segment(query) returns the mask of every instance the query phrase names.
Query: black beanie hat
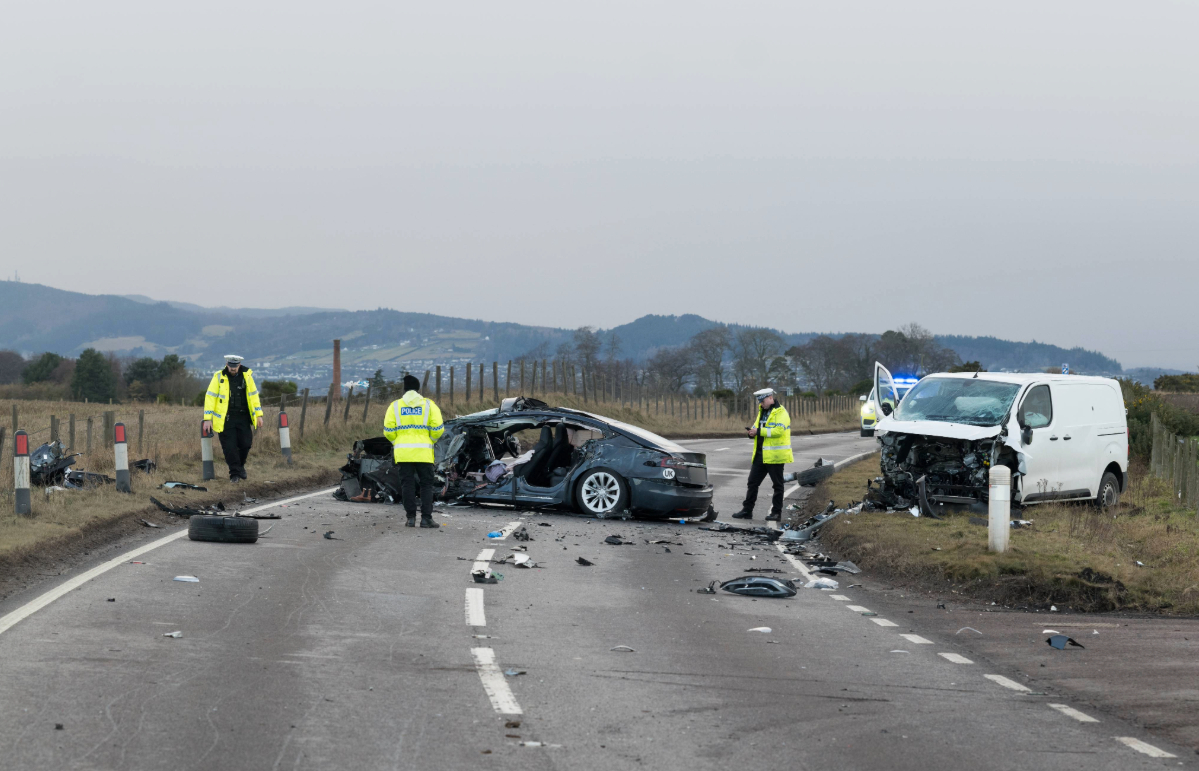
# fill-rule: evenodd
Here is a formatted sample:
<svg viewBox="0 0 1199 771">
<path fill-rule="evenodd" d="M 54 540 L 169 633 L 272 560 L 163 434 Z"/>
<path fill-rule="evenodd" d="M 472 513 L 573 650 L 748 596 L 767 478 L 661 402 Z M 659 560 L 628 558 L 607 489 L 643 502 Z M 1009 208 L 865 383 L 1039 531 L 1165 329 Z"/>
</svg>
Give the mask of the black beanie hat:
<svg viewBox="0 0 1199 771">
<path fill-rule="evenodd" d="M 403 377 L 403 387 L 405 392 L 410 391 L 419 391 L 421 386 L 420 380 L 416 377 L 410 374 Z"/>
</svg>

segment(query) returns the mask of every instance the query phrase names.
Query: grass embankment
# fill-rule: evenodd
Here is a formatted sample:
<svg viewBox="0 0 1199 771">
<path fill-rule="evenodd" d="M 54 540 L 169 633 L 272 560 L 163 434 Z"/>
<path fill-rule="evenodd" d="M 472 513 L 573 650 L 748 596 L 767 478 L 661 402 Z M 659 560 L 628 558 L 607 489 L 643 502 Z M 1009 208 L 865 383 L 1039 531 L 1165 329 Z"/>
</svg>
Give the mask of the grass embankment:
<svg viewBox="0 0 1199 771">
<path fill-rule="evenodd" d="M 324 423 L 325 404 L 310 402 L 303 437 L 299 433 L 300 409 L 293 399 L 289 405 L 293 462 L 289 467 L 281 458 L 277 430 L 278 405 L 265 405 L 264 428 L 258 431 L 247 466 L 250 482 L 236 487 L 228 482 L 218 440 L 212 443 L 218 479 L 201 483 L 200 408 L 152 404 L 104 405 L 51 401 L 0 401 L 0 418 L 8 427 L 0 458 L 0 566 L 71 542 L 110 524 L 156 512 L 148 498 L 152 495 L 173 506 L 240 500 L 244 492 L 254 497 L 333 482 L 340 478 L 337 472 L 355 440 L 381 435 L 386 404 L 374 403 L 363 421 L 363 401 L 355 399 L 345 420 L 345 402 L 335 403 L 327 428 Z M 33 517 L 16 516 L 13 503 L 12 427 L 9 417 L 15 403 L 20 427 L 30 433 L 30 451 L 50 439 L 51 414 L 59 417 L 62 442 L 68 443 L 68 414 L 76 414 L 75 451 L 84 453 L 73 468 L 113 475 L 113 450 L 103 440 L 103 412 L 113 410 L 116 421 L 126 424 L 130 461 L 149 457 L 159 465 L 153 474 L 133 473 L 133 494 L 118 494 L 111 485 L 92 490 L 58 492 L 47 495 L 38 487 L 33 490 Z M 555 393 L 546 400 L 553 404 L 588 410 L 674 437 L 738 433 L 745 420 L 702 416 L 692 407 L 689 419 L 676 402 L 674 417 L 665 403 L 640 409 L 611 402 L 598 404 Z M 795 431 L 853 428 L 856 414 L 805 414 L 794 419 Z M 495 401 L 463 401 L 459 393 L 453 406 L 446 397 L 442 406 L 446 418 L 496 407 Z M 208 493 L 168 494 L 158 486 L 169 479 L 208 486 Z M 145 410 L 145 425 L 140 451 L 138 447 L 138 410 Z M 92 452 L 86 452 L 87 417 L 92 417 Z"/>
<path fill-rule="evenodd" d="M 944 522 L 900 513 L 867 512 L 853 517 L 840 517 L 823 530 L 822 540 L 827 548 L 867 569 L 897 580 L 910 580 L 931 588 L 942 588 L 1007 605 L 1056 606 L 1085 611 L 1132 610 L 1184 615 L 1199 614 L 1199 521 L 1194 513 L 1174 503 L 1168 486 L 1149 474 L 1143 463 L 1133 466 L 1129 488 L 1115 509 L 1102 512 L 1087 504 L 1053 504 L 1027 507 L 1019 517 L 1034 521 L 1032 528 L 1012 530 L 1009 551 L 1000 555 L 987 550 L 987 527 L 969 524 L 969 514 L 950 515 Z M 839 507 L 864 496 L 866 482 L 879 474 L 879 459 L 877 454 L 839 472 L 813 493 L 809 509 L 819 509 L 832 498 Z"/>
</svg>

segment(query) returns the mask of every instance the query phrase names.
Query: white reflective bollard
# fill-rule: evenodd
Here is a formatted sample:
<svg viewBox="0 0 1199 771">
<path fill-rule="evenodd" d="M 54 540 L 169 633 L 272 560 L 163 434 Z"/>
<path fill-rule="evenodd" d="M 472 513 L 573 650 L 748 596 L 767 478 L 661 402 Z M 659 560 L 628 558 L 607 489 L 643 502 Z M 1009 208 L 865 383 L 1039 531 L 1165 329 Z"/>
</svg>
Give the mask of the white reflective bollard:
<svg viewBox="0 0 1199 771">
<path fill-rule="evenodd" d="M 30 489 L 30 464 L 27 433 L 23 430 L 17 430 L 14 435 L 14 473 L 15 513 L 19 515 L 32 515 Z"/>
<path fill-rule="evenodd" d="M 990 551 L 1005 552 L 1008 548 L 1011 528 L 1010 519 L 1011 484 L 1011 472 L 1009 468 L 1000 465 L 990 468 L 988 520 L 988 547 Z"/>
<path fill-rule="evenodd" d="M 114 444 L 114 461 L 116 481 L 115 487 L 118 492 L 130 493 L 131 491 L 128 463 L 128 450 L 125 427 L 123 423 L 116 423 L 113 430 Z"/>
<path fill-rule="evenodd" d="M 210 428 L 205 428 L 202 422 L 201 434 L 202 456 L 202 480 L 205 481 L 215 479 L 212 442 L 213 432 Z"/>
<path fill-rule="evenodd" d="M 286 459 L 289 466 L 292 462 L 292 458 L 288 420 L 287 412 L 279 412 L 278 427 L 281 452 Z"/>
</svg>

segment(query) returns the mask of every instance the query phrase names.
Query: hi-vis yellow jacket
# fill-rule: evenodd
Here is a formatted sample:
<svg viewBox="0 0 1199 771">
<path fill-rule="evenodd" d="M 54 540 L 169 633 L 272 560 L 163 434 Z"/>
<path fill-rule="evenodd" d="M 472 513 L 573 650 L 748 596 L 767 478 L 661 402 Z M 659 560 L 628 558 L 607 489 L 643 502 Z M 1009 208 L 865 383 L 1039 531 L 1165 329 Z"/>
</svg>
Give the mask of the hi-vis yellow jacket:
<svg viewBox="0 0 1199 771">
<path fill-rule="evenodd" d="M 434 402 L 414 391 L 408 391 L 402 397 L 391 404 L 386 413 L 384 424 L 384 435 L 394 446 L 394 458 L 396 463 L 409 462 L 434 463 L 433 447 L 444 431 L 441 412 Z"/>
<path fill-rule="evenodd" d="M 769 415 L 761 416 L 763 411 L 759 410 L 760 421 L 758 427 L 758 435 L 762 437 L 762 462 L 766 464 L 779 464 L 790 463 L 794 460 L 791 446 L 790 431 L 790 418 L 784 407 L 777 405 L 770 410 Z"/>
<path fill-rule="evenodd" d="M 221 433 L 229 410 L 230 390 L 227 370 L 223 368 L 213 375 L 205 396 L 203 420 L 212 420 L 214 432 Z M 261 405 L 259 393 L 250 369 L 243 368 L 246 387 L 246 394 L 252 427 L 257 427 L 257 420 L 264 415 Z"/>
</svg>

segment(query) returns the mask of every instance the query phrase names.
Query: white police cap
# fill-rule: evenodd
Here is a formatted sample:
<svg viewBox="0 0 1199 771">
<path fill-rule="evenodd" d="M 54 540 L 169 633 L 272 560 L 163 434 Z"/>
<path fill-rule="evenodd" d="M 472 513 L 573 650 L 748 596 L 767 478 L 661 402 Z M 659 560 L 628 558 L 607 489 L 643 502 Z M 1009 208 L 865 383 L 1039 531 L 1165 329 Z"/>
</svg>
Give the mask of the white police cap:
<svg viewBox="0 0 1199 771">
<path fill-rule="evenodd" d="M 759 402 L 763 401 L 767 397 L 775 395 L 775 389 L 767 387 L 754 392 L 754 396 Z"/>
<path fill-rule="evenodd" d="M 230 364 L 240 364 L 244 359 L 244 357 L 236 355 L 225 355 L 224 358 L 225 361 Z"/>
</svg>

